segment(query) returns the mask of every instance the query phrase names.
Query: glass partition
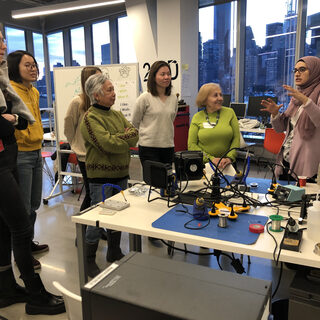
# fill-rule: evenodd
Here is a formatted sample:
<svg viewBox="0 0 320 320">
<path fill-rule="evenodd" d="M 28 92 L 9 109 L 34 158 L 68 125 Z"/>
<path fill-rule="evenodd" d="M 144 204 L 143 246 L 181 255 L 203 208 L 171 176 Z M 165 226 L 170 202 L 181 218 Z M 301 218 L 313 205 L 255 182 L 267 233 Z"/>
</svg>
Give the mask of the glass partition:
<svg viewBox="0 0 320 320">
<path fill-rule="evenodd" d="M 50 73 L 52 89 L 52 99 L 54 102 L 55 98 L 54 84 L 53 75 L 53 67 L 63 67 L 64 65 L 64 59 L 63 40 L 63 36 L 62 32 L 59 32 L 51 34 L 47 35 L 48 43 L 49 58 L 50 64 Z"/>
<path fill-rule="evenodd" d="M 8 54 L 14 51 L 19 50 L 26 50 L 26 47 L 25 34 L 24 30 L 14 28 L 5 26 L 5 37 L 7 41 L 7 52 Z"/>
</svg>

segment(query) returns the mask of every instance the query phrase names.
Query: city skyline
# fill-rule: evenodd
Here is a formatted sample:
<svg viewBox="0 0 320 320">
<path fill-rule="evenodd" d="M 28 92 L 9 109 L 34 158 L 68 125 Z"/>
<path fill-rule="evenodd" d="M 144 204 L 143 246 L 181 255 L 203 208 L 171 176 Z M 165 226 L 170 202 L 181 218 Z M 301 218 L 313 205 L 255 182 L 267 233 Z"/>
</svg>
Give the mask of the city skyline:
<svg viewBox="0 0 320 320">
<path fill-rule="evenodd" d="M 286 10 L 282 18 L 274 17 L 265 25 L 258 24 L 264 28 L 263 44 L 261 47 L 257 41 L 257 37 L 254 33 L 254 28 L 247 22 L 251 20 L 247 18 L 246 31 L 245 60 L 244 87 L 244 100 L 247 101 L 248 97 L 252 95 L 270 95 L 277 96 L 281 103 L 288 103 L 289 99 L 286 91 L 282 89 L 282 84 L 286 84 L 293 85 L 293 77 L 292 70 L 294 66 L 295 52 L 295 38 L 297 19 L 296 8 L 297 0 L 282 1 L 285 6 Z M 235 63 L 236 49 L 233 43 L 232 36 L 236 31 L 230 20 L 234 13 L 235 7 L 234 3 L 228 3 L 210 8 L 210 22 L 211 30 L 203 28 L 203 24 L 199 24 L 199 86 L 208 82 L 219 82 L 223 92 L 234 96 L 235 70 Z M 309 28 L 313 27 L 312 32 L 313 38 L 310 37 L 305 46 L 305 55 L 315 55 L 320 53 L 316 51 L 317 46 L 315 44 L 320 35 L 318 30 L 320 29 L 320 14 L 318 9 L 316 14 L 308 15 Z M 204 19 L 202 15 L 203 11 L 199 10 L 200 21 Z M 264 11 L 265 7 L 261 6 L 260 10 Z M 252 0 L 248 0 L 248 7 L 251 1 Z M 314 11 L 308 9 L 308 13 Z M 269 3 L 264 5 L 269 7 Z"/>
</svg>

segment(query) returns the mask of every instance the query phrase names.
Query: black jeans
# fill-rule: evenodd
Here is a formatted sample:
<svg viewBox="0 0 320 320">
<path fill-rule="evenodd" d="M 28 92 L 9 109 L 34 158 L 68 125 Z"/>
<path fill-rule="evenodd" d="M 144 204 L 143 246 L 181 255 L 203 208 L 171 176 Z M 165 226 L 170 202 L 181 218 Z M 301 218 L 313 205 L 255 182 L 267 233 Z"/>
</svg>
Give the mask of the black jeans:
<svg viewBox="0 0 320 320">
<path fill-rule="evenodd" d="M 83 179 L 84 186 L 85 188 L 85 197 L 81 205 L 80 210 L 81 211 L 87 209 L 91 204 L 91 200 L 90 193 L 89 184 L 87 176 L 86 167 L 85 162 L 79 161 L 79 159 L 78 158 L 78 163 Z"/>
<path fill-rule="evenodd" d="M 295 181 L 297 180 L 294 174 L 290 169 L 290 163 L 284 160 L 282 160 L 282 163 L 284 167 L 283 169 L 283 173 L 279 176 L 279 180 L 286 181 Z"/>
<path fill-rule="evenodd" d="M 139 145 L 139 157 L 142 165 L 143 167 L 144 161 L 148 160 L 155 161 L 163 163 L 167 163 L 171 165 L 173 161 L 174 157 L 174 147 L 168 148 L 145 147 L 144 147 Z"/>
<path fill-rule="evenodd" d="M 33 229 L 23 201 L 18 183 L 18 176 L 16 163 L 17 157 L 17 144 L 13 144 L 5 146 L 5 150 L 0 153 L 0 238 L 0 266 L 4 267 L 11 264 L 11 249 L 13 249 L 14 257 L 20 272 L 22 279 L 30 279 L 34 277 L 34 273 L 31 250 L 31 244 Z"/>
</svg>

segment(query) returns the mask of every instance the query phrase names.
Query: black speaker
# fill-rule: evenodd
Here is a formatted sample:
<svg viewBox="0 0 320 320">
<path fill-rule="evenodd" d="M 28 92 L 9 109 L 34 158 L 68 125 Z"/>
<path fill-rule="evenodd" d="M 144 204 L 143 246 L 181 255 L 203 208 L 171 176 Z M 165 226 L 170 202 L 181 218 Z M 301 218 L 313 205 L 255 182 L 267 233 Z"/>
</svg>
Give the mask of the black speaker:
<svg viewBox="0 0 320 320">
<path fill-rule="evenodd" d="M 174 158 L 175 168 L 177 179 L 181 181 L 188 180 L 197 180 L 202 179 L 204 166 L 203 161 L 203 153 L 200 151 L 180 151 L 175 153 Z"/>
<path fill-rule="evenodd" d="M 154 161 L 146 160 L 143 164 L 143 179 L 145 183 L 153 187 L 158 188 L 162 188 L 167 189 L 170 179 L 171 178 L 173 174 L 172 172 L 172 168 L 170 164 L 166 164 Z"/>
</svg>

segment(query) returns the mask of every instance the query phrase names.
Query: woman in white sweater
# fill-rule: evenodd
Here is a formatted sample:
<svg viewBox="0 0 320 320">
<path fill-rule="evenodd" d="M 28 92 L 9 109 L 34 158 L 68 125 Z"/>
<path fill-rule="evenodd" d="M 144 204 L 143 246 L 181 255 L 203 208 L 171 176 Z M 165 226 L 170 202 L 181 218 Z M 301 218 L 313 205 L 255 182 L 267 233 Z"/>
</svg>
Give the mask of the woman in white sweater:
<svg viewBox="0 0 320 320">
<path fill-rule="evenodd" d="M 84 145 L 84 141 L 80 129 L 80 124 L 86 111 L 90 108 L 90 102 L 89 98 L 85 92 L 84 88 L 86 80 L 92 75 L 97 73 L 101 73 L 101 70 L 97 67 L 89 66 L 82 69 L 81 76 L 81 83 L 82 93 L 74 97 L 71 102 L 68 108 L 64 121 L 64 133 L 68 141 L 73 152 L 76 154 L 80 170 L 82 174 L 86 193 L 83 201 L 80 208 L 80 211 L 84 210 L 89 207 L 90 207 L 91 203 L 90 193 L 85 164 L 85 160 L 86 150 Z"/>
<path fill-rule="evenodd" d="M 178 105 L 178 101 L 177 96 L 171 93 L 172 84 L 171 83 L 171 70 L 169 64 L 164 61 L 155 61 L 151 67 L 149 74 L 147 85 L 148 91 L 140 95 L 136 102 L 133 114 L 132 124 L 139 130 L 139 156 L 143 167 L 145 159 L 164 163 L 172 164 L 174 153 L 174 128 L 173 123 L 177 113 Z"/>
</svg>

